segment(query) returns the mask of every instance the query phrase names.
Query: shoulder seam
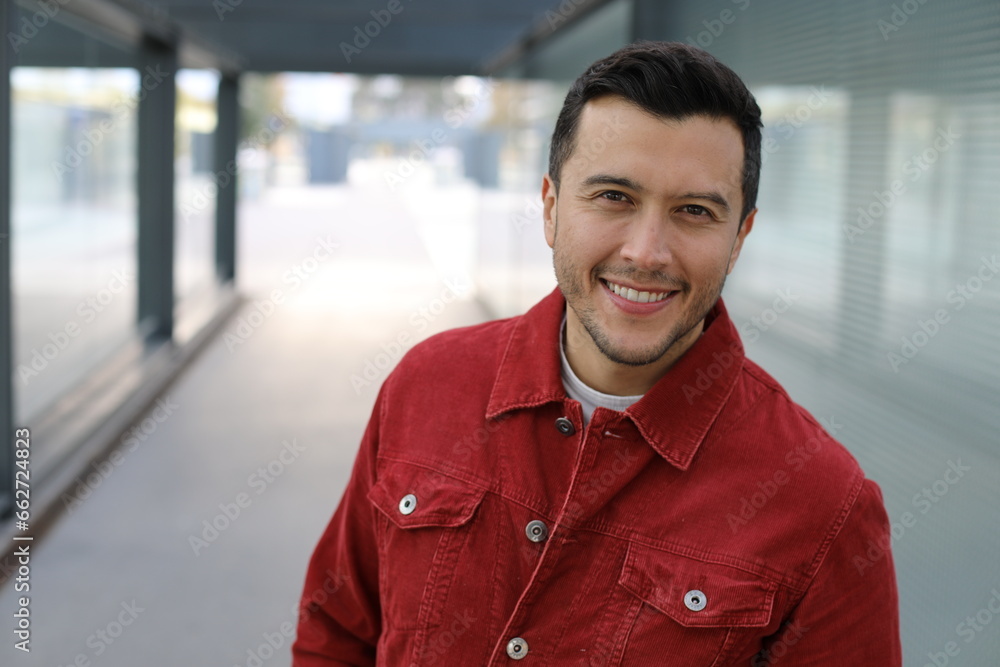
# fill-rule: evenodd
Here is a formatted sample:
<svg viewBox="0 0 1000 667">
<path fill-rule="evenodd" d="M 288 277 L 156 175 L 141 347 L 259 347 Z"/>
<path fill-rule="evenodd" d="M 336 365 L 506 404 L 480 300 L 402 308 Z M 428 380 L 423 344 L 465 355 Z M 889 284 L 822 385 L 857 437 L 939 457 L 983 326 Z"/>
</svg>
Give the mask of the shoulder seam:
<svg viewBox="0 0 1000 667">
<path fill-rule="evenodd" d="M 834 520 L 824 540 L 820 545 L 807 571 L 808 587 L 812 584 L 827 556 L 833 543 L 839 535 L 848 518 L 855 507 L 860 496 L 866 479 L 863 471 L 859 467 L 855 473 L 855 477 L 845 503 L 839 514 Z"/>
</svg>

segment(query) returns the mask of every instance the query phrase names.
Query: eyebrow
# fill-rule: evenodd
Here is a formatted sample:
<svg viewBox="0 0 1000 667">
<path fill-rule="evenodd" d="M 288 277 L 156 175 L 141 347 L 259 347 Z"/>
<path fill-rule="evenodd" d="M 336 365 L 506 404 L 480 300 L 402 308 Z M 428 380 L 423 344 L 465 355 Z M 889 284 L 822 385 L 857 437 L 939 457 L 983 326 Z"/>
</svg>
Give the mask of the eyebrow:
<svg viewBox="0 0 1000 667">
<path fill-rule="evenodd" d="M 605 174 L 597 174 L 587 177 L 583 182 L 583 186 L 604 185 L 615 185 L 631 189 L 637 192 L 644 192 L 645 188 L 638 183 L 626 177 L 622 177 Z"/>
<path fill-rule="evenodd" d="M 596 174 L 586 178 L 583 182 L 584 187 L 596 185 L 614 185 L 627 188 L 640 193 L 645 191 L 644 187 L 632 179 L 625 177 L 615 176 L 608 174 Z M 711 191 L 704 192 L 688 192 L 681 195 L 681 198 L 690 199 L 699 199 L 712 202 L 724 209 L 726 213 L 730 212 L 731 208 L 726 198 L 717 192 Z"/>
<path fill-rule="evenodd" d="M 682 195 L 681 198 L 701 199 L 715 203 L 724 209 L 727 213 L 731 211 L 728 201 L 719 193 L 712 191 L 706 192 L 689 192 Z"/>
</svg>

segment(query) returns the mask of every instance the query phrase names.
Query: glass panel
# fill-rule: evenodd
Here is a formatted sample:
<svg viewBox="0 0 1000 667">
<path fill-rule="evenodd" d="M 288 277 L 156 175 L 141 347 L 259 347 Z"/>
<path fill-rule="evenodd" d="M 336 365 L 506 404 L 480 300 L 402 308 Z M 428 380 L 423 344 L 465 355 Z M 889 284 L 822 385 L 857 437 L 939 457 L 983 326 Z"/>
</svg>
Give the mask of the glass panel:
<svg viewBox="0 0 1000 667">
<path fill-rule="evenodd" d="M 215 284 L 214 239 L 216 204 L 216 184 L 214 178 L 214 143 L 217 120 L 217 103 L 219 74 L 212 70 L 181 69 L 176 76 L 177 93 L 175 187 L 176 199 L 175 234 L 175 301 L 182 301 L 212 288 Z"/>
<path fill-rule="evenodd" d="M 17 67 L 12 71 L 12 267 L 16 414 L 19 420 L 36 413 L 74 384 L 133 332 L 136 318 L 136 147 L 139 77 L 136 70 L 125 68 L 106 69 Z"/>
<path fill-rule="evenodd" d="M 76 18 L 70 26 L 67 12 L 42 16 L 32 9 L 18 9 L 18 34 L 8 35 L 17 61 L 11 73 L 12 120 L 11 195 L 13 385 L 16 421 L 24 423 L 55 401 L 61 394 L 82 380 L 135 331 L 137 293 L 136 274 L 137 204 L 136 200 L 137 120 L 140 86 L 135 48 Z"/>
<path fill-rule="evenodd" d="M 807 340 L 812 347 L 833 351 L 835 344 L 835 320 L 840 296 L 837 281 L 830 278 L 840 271 L 838 252 L 842 239 L 840 209 L 844 197 L 847 154 L 846 150 L 848 94 L 844 90 L 823 86 L 769 86 L 753 91 L 762 111 L 762 168 L 757 204 L 760 214 L 731 279 L 727 282 L 726 301 L 749 346 L 765 331 L 784 328 Z M 794 303 L 796 317 L 774 322 L 755 321 L 753 308 L 746 309 L 745 304 L 770 303 L 783 296 Z"/>
</svg>

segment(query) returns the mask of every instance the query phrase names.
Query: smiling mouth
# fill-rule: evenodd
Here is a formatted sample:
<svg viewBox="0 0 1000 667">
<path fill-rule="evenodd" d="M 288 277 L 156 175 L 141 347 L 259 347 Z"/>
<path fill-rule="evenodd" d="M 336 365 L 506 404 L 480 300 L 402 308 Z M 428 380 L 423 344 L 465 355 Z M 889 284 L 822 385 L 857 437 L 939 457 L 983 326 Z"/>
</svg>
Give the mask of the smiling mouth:
<svg viewBox="0 0 1000 667">
<path fill-rule="evenodd" d="M 600 280 L 613 292 L 622 298 L 635 303 L 654 303 L 664 300 L 676 291 L 657 292 L 643 291 L 639 291 L 616 284 L 605 279 Z"/>
</svg>

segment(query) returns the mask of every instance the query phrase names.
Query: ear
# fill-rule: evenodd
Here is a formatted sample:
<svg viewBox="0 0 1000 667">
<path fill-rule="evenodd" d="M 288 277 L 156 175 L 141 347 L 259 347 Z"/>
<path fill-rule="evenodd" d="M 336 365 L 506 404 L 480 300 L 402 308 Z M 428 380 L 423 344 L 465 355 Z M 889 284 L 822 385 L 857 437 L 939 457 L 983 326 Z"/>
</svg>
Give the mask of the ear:
<svg viewBox="0 0 1000 667">
<path fill-rule="evenodd" d="M 743 242 L 752 229 L 756 213 L 758 209 L 754 208 L 746 217 L 742 223 L 736 237 L 731 253 L 726 273 L 730 274 L 734 269 L 742 248 Z"/>
<path fill-rule="evenodd" d="M 554 246 L 556 227 L 556 209 L 557 197 L 556 186 L 547 172 L 543 178 L 541 192 L 543 203 L 543 218 L 545 238 L 547 243 L 550 248 Z"/>
</svg>

